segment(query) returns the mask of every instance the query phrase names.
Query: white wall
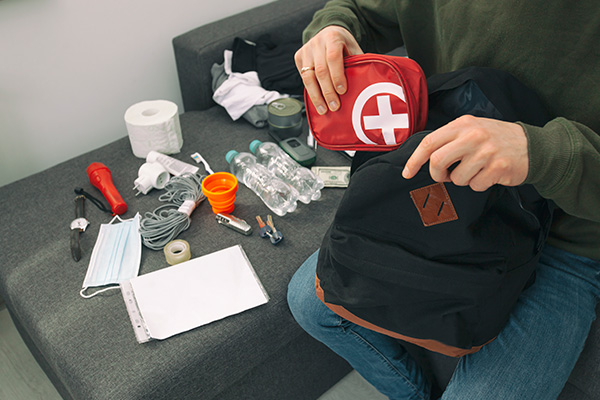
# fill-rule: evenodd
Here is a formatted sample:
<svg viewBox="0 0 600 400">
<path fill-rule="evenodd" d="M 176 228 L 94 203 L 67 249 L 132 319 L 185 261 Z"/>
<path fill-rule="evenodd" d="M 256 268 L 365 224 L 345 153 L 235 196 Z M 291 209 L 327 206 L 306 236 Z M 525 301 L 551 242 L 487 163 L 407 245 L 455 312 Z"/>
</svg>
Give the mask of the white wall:
<svg viewBox="0 0 600 400">
<path fill-rule="evenodd" d="M 171 41 L 173 37 L 202 25 L 271 1 L 267 0 L 101 0 L 0 0 L 0 187 L 127 135 L 123 117 L 125 111 L 130 105 L 143 100 L 165 99 L 175 102 L 183 111 Z"/>
</svg>

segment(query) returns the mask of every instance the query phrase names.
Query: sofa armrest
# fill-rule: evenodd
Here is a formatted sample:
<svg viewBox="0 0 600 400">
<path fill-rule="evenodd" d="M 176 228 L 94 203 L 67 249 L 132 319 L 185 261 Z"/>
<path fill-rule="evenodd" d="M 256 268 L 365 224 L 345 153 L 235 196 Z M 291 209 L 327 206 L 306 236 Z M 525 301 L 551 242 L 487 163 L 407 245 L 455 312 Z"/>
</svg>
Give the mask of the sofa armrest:
<svg viewBox="0 0 600 400">
<path fill-rule="evenodd" d="M 284 42 L 299 38 L 304 28 L 308 25 L 315 11 L 323 7 L 326 0 L 280 0 L 250 10 L 203 26 L 173 38 L 173 44 L 183 103 L 185 111 L 203 110 L 216 105 L 212 99 L 212 79 L 210 71 L 211 67 L 214 63 L 223 63 L 223 50 L 230 48 L 235 37 L 251 40 L 255 40 L 263 34 L 269 33 L 276 34 L 278 39 Z"/>
</svg>

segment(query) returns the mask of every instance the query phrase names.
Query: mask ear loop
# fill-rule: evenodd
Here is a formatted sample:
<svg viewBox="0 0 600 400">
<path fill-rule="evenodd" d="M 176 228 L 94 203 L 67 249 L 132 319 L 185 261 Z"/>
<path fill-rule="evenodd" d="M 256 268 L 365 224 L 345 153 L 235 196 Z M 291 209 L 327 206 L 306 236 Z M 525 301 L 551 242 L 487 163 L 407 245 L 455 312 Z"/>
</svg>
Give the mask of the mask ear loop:
<svg viewBox="0 0 600 400">
<path fill-rule="evenodd" d="M 108 290 L 120 289 L 120 285 L 115 285 L 117 286 L 112 286 L 99 290 L 88 295 L 84 294 L 84 293 L 88 288 L 89 287 L 84 287 L 80 292 L 81 297 L 88 299 L 93 297 L 103 292 L 110 291 Z"/>
<path fill-rule="evenodd" d="M 110 224 L 111 224 L 116 220 L 114 219 L 118 219 L 120 222 L 124 222 L 123 221 L 120 217 L 119 215 L 115 215 L 111 220 L 109 223 Z"/>
</svg>

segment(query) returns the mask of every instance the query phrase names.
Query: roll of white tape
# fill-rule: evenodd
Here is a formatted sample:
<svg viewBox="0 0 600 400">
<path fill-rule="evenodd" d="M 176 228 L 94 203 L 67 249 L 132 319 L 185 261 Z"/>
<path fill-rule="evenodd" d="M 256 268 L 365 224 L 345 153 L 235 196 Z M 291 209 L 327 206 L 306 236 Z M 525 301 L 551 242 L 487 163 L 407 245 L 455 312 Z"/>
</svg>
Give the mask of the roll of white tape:
<svg viewBox="0 0 600 400">
<path fill-rule="evenodd" d="M 133 105 L 128 108 L 124 116 L 132 149 L 134 155 L 141 158 L 145 158 L 150 151 L 154 150 L 164 154 L 173 154 L 179 152 L 183 144 L 177 104 L 164 100 L 155 100 L 153 101 L 144 101 Z"/>
<path fill-rule="evenodd" d="M 191 256 L 190 247 L 188 242 L 184 240 L 173 240 L 164 247 L 164 251 L 167 263 L 171 265 L 174 265 L 190 260 Z"/>
</svg>

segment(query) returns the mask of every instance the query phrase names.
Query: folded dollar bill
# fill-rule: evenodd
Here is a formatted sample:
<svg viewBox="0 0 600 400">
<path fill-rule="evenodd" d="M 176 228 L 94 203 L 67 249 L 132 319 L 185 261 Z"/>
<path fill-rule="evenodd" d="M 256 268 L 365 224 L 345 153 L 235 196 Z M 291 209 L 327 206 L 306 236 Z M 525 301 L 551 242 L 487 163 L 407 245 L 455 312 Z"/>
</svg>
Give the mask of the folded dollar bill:
<svg viewBox="0 0 600 400">
<path fill-rule="evenodd" d="M 311 168 L 312 172 L 323 180 L 325 187 L 347 187 L 349 183 L 350 177 L 350 166 L 336 167 L 315 166 Z"/>
</svg>

